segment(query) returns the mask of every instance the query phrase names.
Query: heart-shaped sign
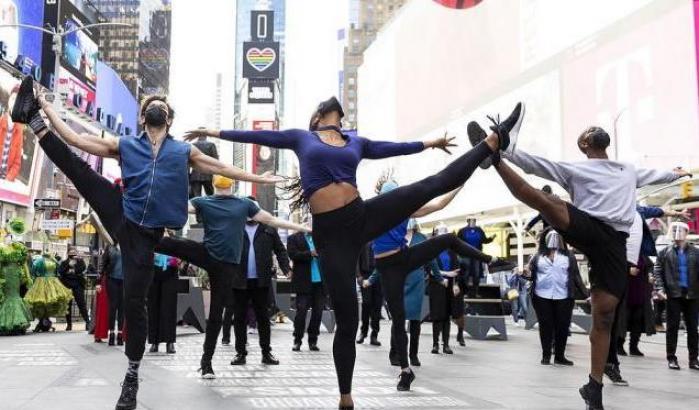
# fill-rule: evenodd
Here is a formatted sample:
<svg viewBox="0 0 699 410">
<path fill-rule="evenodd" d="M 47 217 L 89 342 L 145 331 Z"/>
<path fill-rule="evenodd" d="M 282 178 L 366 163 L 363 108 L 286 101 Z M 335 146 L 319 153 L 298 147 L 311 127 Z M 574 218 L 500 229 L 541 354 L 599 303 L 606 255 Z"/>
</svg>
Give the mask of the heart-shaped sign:
<svg viewBox="0 0 699 410">
<path fill-rule="evenodd" d="M 276 52 L 271 48 L 268 47 L 261 50 L 257 48 L 250 48 L 246 54 L 246 58 L 249 64 L 253 67 L 259 72 L 263 72 L 268 68 L 273 65 L 276 59 Z"/>
</svg>

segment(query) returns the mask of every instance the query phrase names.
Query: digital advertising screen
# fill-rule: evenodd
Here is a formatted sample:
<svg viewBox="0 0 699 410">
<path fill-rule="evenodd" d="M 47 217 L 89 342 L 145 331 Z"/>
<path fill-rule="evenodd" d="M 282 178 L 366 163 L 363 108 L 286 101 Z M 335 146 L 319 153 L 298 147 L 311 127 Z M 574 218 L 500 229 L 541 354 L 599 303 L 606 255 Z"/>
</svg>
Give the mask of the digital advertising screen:
<svg viewBox="0 0 699 410">
<path fill-rule="evenodd" d="M 98 43 L 99 43 L 98 32 L 87 29 L 80 30 L 80 28 L 91 23 L 83 13 L 70 3 L 64 1 L 61 5 L 61 10 L 60 23 L 67 34 L 64 36 L 63 47 L 63 53 L 61 61 L 61 65 L 79 79 L 93 89 L 96 87 L 97 79 Z"/>
<path fill-rule="evenodd" d="M 0 38 L 5 52 L 4 59 L 12 64 L 16 63 L 19 56 L 25 57 L 20 62 L 25 73 L 29 73 L 35 68 L 41 66 L 42 46 L 43 35 L 41 31 L 25 27 L 1 27 L 0 32 Z M 33 0 L 0 0 L 0 25 L 24 24 L 39 27 L 43 27 L 44 11 L 43 1 Z"/>
</svg>

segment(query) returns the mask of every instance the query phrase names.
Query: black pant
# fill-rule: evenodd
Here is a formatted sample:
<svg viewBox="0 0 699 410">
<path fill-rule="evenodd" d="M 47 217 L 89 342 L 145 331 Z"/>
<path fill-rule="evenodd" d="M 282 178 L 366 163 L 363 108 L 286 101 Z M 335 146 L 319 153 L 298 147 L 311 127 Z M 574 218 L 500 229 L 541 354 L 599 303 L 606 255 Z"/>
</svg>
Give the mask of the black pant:
<svg viewBox="0 0 699 410">
<path fill-rule="evenodd" d="M 421 330 L 421 320 L 410 320 L 409 323 L 410 343 L 409 354 L 411 358 L 416 358 L 418 353 L 419 347 L 419 341 Z"/>
<path fill-rule="evenodd" d="M 433 332 L 433 346 L 438 347 L 439 343 L 440 332 L 442 336 L 442 341 L 444 346 L 449 346 L 449 342 L 450 334 L 451 323 L 449 319 L 445 320 L 436 320 L 432 322 Z"/>
<path fill-rule="evenodd" d="M 539 327 L 539 333 L 542 350 L 542 356 L 545 358 L 551 358 L 551 348 L 553 343 L 555 358 L 564 358 L 574 304 L 574 300 L 571 298 L 556 300 L 542 298 L 534 294 L 532 299 L 532 303 L 537 316 Z"/>
<path fill-rule="evenodd" d="M 491 259 L 466 243 L 460 240 L 453 233 L 434 237 L 418 244 L 404 249 L 397 253 L 386 257 L 376 259 L 376 268 L 379 272 L 384 293 L 392 319 L 391 337 L 402 368 L 408 368 L 407 335 L 405 329 L 405 308 L 404 303 L 405 281 L 408 274 L 419 267 L 425 265 L 440 254 L 443 250 L 449 249 L 455 252 L 460 256 L 466 256 L 476 258 L 480 261 L 487 261 Z"/>
<path fill-rule="evenodd" d="M 666 341 L 666 351 L 668 360 L 672 359 L 676 359 L 676 353 L 680 316 L 682 315 L 685 322 L 687 334 L 687 345 L 690 361 L 697 360 L 699 349 L 699 340 L 697 331 L 698 319 L 699 299 L 689 299 L 684 297 L 680 298 L 667 298 L 667 318 Z"/>
<path fill-rule="evenodd" d="M 655 300 L 653 301 L 654 307 L 654 322 L 656 326 L 662 326 L 663 324 L 663 312 L 665 311 L 666 307 L 666 302 L 663 300 Z"/>
<path fill-rule="evenodd" d="M 620 301 L 617 305 L 615 309 L 614 320 L 611 328 L 610 335 L 610 344 L 608 352 L 607 364 L 617 365 L 616 366 L 620 365 L 618 358 L 617 345 L 621 326 L 619 322 L 621 319 L 622 309 L 626 309 L 626 295 L 624 294 L 620 297 Z"/>
<path fill-rule="evenodd" d="M 145 349 L 147 327 L 146 296 L 153 278 L 154 248 L 162 236 L 164 229 L 150 229 L 137 225 L 124 217 L 122 205 L 122 195 L 119 188 L 113 185 L 110 181 L 98 174 L 83 160 L 76 155 L 53 132 L 48 132 L 40 141 L 40 145 L 49 158 L 71 181 L 79 192 L 99 217 L 104 227 L 112 237 L 119 241 L 122 253 L 122 268 L 124 275 L 124 293 L 125 319 L 128 323 L 129 333 L 126 343 L 125 352 L 129 360 L 140 361 Z"/>
<path fill-rule="evenodd" d="M 627 304 L 626 309 L 626 329 L 629 333 L 630 337 L 630 342 L 629 347 L 632 349 L 637 349 L 641 334 L 644 330 L 645 326 L 644 309 L 644 304 L 636 305 L 631 305 Z M 619 347 L 623 347 L 626 336 L 626 331 L 618 335 L 618 341 Z"/>
<path fill-rule="evenodd" d="M 123 302 L 123 293 L 124 289 L 123 284 L 123 280 L 120 279 L 108 278 L 107 283 L 107 290 L 109 301 L 109 324 L 108 326 L 110 331 L 114 330 L 116 325 L 119 332 L 123 330 L 124 319 Z"/>
<path fill-rule="evenodd" d="M 483 270 L 482 261 L 471 257 L 467 257 L 462 259 L 466 269 L 465 282 L 467 286 L 468 286 L 470 278 L 472 284 L 469 287 L 469 292 L 468 293 L 474 297 L 479 294 L 479 287 Z"/>
<path fill-rule="evenodd" d="M 148 341 L 151 344 L 166 343 L 174 343 L 176 339 L 177 309 L 177 290 L 178 278 L 175 276 L 168 275 L 162 278 L 155 277 L 150 287 L 148 295 Z"/>
<path fill-rule="evenodd" d="M 192 198 L 196 197 L 201 196 L 202 187 L 207 195 L 213 195 L 214 191 L 213 189 L 212 180 L 206 181 L 189 181 L 190 189 L 189 197 Z"/>
<path fill-rule="evenodd" d="M 314 215 L 313 224 L 313 236 L 319 255 L 321 269 L 324 273 L 337 322 L 337 327 L 334 338 L 333 353 L 340 394 L 351 394 L 352 379 L 356 355 L 355 339 L 359 320 L 355 278 L 357 262 L 361 250 L 364 245 L 408 218 L 422 206 L 437 196 L 442 195 L 464 184 L 476 169 L 481 161 L 491 155 L 492 151 L 485 143 L 481 143 L 451 163 L 439 173 L 416 182 L 364 201 L 359 198 L 344 207 L 332 211 Z"/>
<path fill-rule="evenodd" d="M 74 286 L 70 286 L 69 288 L 72 292 L 74 298 L 68 302 L 68 308 L 66 316 L 66 321 L 68 326 L 72 326 L 72 310 L 73 300 L 74 300 L 79 310 L 81 316 L 87 325 L 89 321 L 85 298 L 85 288 L 81 285 Z"/>
<path fill-rule="evenodd" d="M 361 322 L 361 334 L 366 336 L 370 327 L 371 329 L 371 337 L 377 337 L 380 329 L 381 309 L 383 305 L 383 299 L 382 286 L 376 282 L 374 285 L 366 288 L 361 288 L 362 299 Z"/>
<path fill-rule="evenodd" d="M 318 337 L 320 332 L 320 326 L 325 305 L 325 297 L 322 283 L 312 283 L 309 292 L 296 293 L 296 315 L 294 319 L 294 330 L 293 334 L 295 343 L 301 343 L 306 325 L 307 310 L 312 309 L 312 311 L 307 331 L 308 335 L 308 341 L 309 345 L 317 344 Z"/>
<path fill-rule="evenodd" d="M 268 287 L 257 287 L 257 279 L 248 279 L 247 289 L 233 289 L 233 326 L 235 334 L 235 348 L 237 354 L 247 355 L 246 345 L 247 343 L 247 337 L 246 314 L 249 302 L 252 302 L 252 306 L 256 317 L 259 339 L 259 344 L 263 355 L 271 351 L 270 341 L 271 335 L 270 321 L 268 316 L 269 296 L 269 291 Z"/>
<path fill-rule="evenodd" d="M 158 252 L 180 258 L 207 271 L 209 277 L 211 294 L 202 359 L 209 362 L 214 354 L 219 334 L 222 326 L 223 310 L 232 306 L 232 288 L 233 276 L 240 265 L 226 263 L 213 258 L 206 249 L 204 244 L 187 239 L 174 237 L 167 237 L 162 239 L 156 248 Z"/>
</svg>

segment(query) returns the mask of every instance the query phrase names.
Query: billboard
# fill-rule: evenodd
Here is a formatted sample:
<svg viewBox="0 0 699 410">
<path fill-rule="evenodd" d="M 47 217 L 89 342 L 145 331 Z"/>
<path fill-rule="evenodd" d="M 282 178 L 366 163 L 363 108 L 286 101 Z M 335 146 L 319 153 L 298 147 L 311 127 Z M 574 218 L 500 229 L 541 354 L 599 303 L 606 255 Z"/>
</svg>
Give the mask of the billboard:
<svg viewBox="0 0 699 410">
<path fill-rule="evenodd" d="M 41 64 L 43 32 L 23 27 L 2 27 L 0 31 L 0 41 L 2 45 L 3 59 L 15 65 L 26 74 L 32 74 L 39 81 L 41 77 Z M 42 1 L 30 0 L 0 0 L 0 24 L 23 24 L 42 27 L 44 16 L 44 5 Z"/>
<path fill-rule="evenodd" d="M 136 100 L 118 74 L 110 67 L 102 62 L 98 62 L 98 76 L 96 106 L 97 120 L 115 134 L 122 136 L 125 135 L 135 135 L 137 128 L 138 104 Z"/>
<path fill-rule="evenodd" d="M 84 26 L 93 23 L 70 2 L 62 1 L 60 10 L 59 23 L 68 34 L 64 36 L 61 65 L 82 82 L 95 89 L 97 81 L 97 69 L 98 49 L 99 39 L 97 30 L 83 29 L 85 30 L 77 30 Z"/>
<path fill-rule="evenodd" d="M 0 70 L 0 145 L 1 149 L 0 154 L 0 201 L 26 206 L 30 204 L 31 189 L 36 159 L 35 153 L 36 149 L 35 137 L 27 125 L 13 123 L 10 117 L 9 112 L 15 100 L 19 85 L 19 80 L 4 70 Z"/>
<path fill-rule="evenodd" d="M 59 72 L 59 83 L 58 88 L 61 94 L 67 94 L 67 103 L 80 112 L 86 114 L 91 117 L 94 117 L 96 102 L 96 89 L 84 83 L 80 79 L 64 68 L 61 68 Z"/>
<path fill-rule="evenodd" d="M 279 78 L 279 42 L 244 42 L 243 49 L 243 78 L 260 78 L 275 79 Z"/>
<path fill-rule="evenodd" d="M 275 102 L 275 80 L 269 79 L 250 79 L 248 83 L 248 104 L 270 104 Z"/>
</svg>

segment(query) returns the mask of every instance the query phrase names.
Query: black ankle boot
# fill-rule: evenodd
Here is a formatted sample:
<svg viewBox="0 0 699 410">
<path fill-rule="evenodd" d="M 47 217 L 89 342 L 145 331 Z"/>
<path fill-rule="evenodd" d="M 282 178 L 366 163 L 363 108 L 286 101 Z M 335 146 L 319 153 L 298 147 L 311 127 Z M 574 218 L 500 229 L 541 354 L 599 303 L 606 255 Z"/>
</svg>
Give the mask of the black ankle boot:
<svg viewBox="0 0 699 410">
<path fill-rule="evenodd" d="M 176 352 L 174 343 L 167 343 L 166 346 L 166 353 L 169 354 L 175 354 Z"/>
<path fill-rule="evenodd" d="M 439 354 L 439 346 L 440 345 L 437 344 L 433 345 L 433 347 L 431 351 L 432 354 Z"/>
<path fill-rule="evenodd" d="M 117 410 L 135 410 L 137 407 L 137 395 L 139 386 L 137 377 L 132 377 L 127 375 L 121 385 L 122 387 L 122 391 L 115 408 Z"/>
<path fill-rule="evenodd" d="M 115 334 L 112 332 L 109 333 L 108 344 L 110 346 L 114 346 L 115 344 Z"/>
<path fill-rule="evenodd" d="M 579 390 L 580 395 L 586 403 L 588 410 L 604 410 L 603 404 L 602 393 L 603 385 L 595 380 L 590 376 L 589 378 L 589 382 L 581 387 Z"/>
</svg>

